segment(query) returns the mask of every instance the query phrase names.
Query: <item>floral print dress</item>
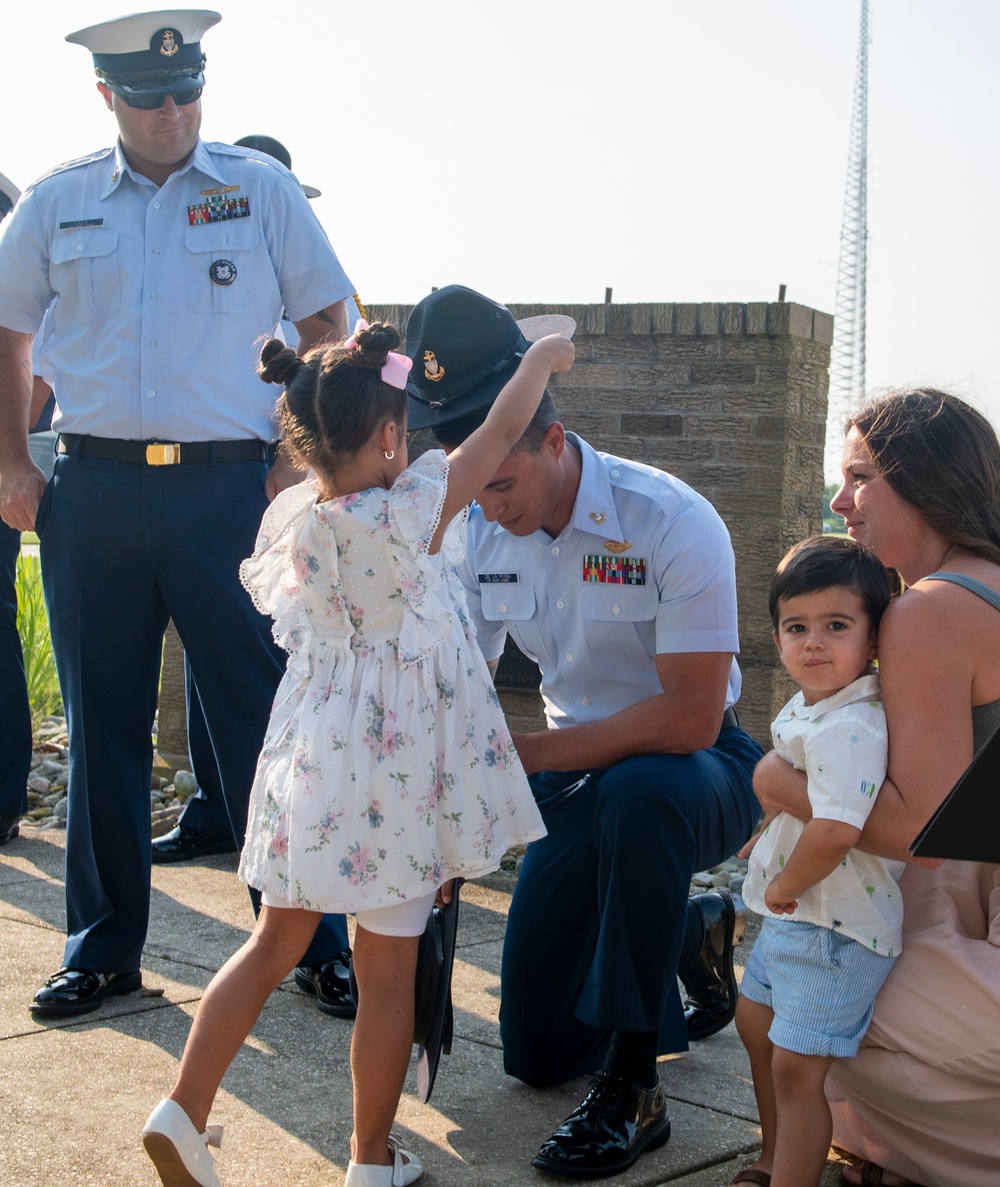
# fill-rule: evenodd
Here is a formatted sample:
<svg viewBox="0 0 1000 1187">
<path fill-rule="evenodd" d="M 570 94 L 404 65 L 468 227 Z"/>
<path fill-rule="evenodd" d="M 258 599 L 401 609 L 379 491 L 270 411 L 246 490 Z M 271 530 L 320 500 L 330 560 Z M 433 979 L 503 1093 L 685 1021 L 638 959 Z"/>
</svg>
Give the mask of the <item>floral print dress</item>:
<svg viewBox="0 0 1000 1187">
<path fill-rule="evenodd" d="M 494 870 L 509 846 L 539 838 L 545 832 L 466 612 L 464 592 L 452 570 L 465 550 L 465 516 L 451 521 L 439 554 L 428 555 L 447 489 L 447 455 L 435 449 L 419 457 L 388 490 L 375 488 L 321 503 L 314 480 L 283 491 L 266 511 L 253 556 L 241 565 L 241 578 L 260 611 L 273 615 L 275 640 L 290 653 L 286 672 L 278 688 L 253 787 L 239 876 L 256 889 L 304 909 L 335 912 L 374 908 L 426 895 L 446 879 Z"/>
</svg>

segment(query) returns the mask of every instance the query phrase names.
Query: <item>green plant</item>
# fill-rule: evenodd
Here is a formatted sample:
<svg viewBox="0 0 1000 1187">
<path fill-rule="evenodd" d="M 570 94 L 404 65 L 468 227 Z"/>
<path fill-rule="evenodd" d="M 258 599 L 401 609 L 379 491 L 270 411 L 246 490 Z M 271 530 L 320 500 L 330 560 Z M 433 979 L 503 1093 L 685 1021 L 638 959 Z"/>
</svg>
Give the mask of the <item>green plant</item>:
<svg viewBox="0 0 1000 1187">
<path fill-rule="evenodd" d="M 37 556 L 23 554 L 18 558 L 16 575 L 17 613 L 17 626 L 22 646 L 33 732 L 37 731 L 38 726 L 44 717 L 62 712 L 62 703 L 42 587 L 40 564 Z"/>
</svg>

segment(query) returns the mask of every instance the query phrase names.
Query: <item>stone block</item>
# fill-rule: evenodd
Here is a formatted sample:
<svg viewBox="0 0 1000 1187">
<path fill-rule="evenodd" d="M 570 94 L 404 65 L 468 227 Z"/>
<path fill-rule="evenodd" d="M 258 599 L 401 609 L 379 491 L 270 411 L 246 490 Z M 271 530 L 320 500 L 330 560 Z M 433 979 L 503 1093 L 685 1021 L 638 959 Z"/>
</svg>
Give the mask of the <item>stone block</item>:
<svg viewBox="0 0 1000 1187">
<path fill-rule="evenodd" d="M 833 341 L 834 325 L 834 318 L 832 314 L 814 311 L 813 318 L 813 340 L 831 347 Z"/>
<path fill-rule="evenodd" d="M 662 444 L 661 451 L 664 455 L 665 469 L 686 481 L 684 474 L 697 463 L 716 460 L 718 451 L 718 443 L 681 437 Z"/>
<path fill-rule="evenodd" d="M 652 436 L 667 437 L 677 437 L 683 434 L 683 420 L 681 416 L 672 414 L 642 415 L 628 413 L 621 415 L 620 422 L 621 431 L 628 434 L 646 437 Z"/>
<path fill-rule="evenodd" d="M 789 303 L 789 327 L 788 331 L 791 336 L 806 339 L 812 339 L 813 323 L 813 309 L 794 303 Z"/>
<path fill-rule="evenodd" d="M 702 389 L 693 390 L 689 387 L 671 386 L 659 390 L 657 401 L 657 408 L 687 413 L 694 411 L 722 411 L 723 403 L 718 393 Z"/>
<path fill-rule="evenodd" d="M 712 362 L 712 363 L 691 363 L 691 384 L 723 386 L 730 390 L 739 387 L 754 386 L 758 380 L 758 367 L 749 363 Z"/>
<path fill-rule="evenodd" d="M 789 331 L 790 303 L 768 303 L 767 310 L 767 330 L 770 335 L 788 335 Z"/>
<path fill-rule="evenodd" d="M 741 435 L 734 434 L 724 437 L 722 446 L 725 458 L 729 460 L 748 463 L 754 466 L 756 474 L 758 468 L 776 472 L 782 468 L 784 453 L 784 444 L 781 440 L 763 441 L 752 435 L 752 425 L 751 431 Z M 692 428 L 688 426 L 688 434 L 693 435 Z"/>
<path fill-rule="evenodd" d="M 726 303 L 721 306 L 721 332 L 725 335 L 739 335 L 745 332 L 747 305 L 740 303 Z"/>
<path fill-rule="evenodd" d="M 723 340 L 717 336 L 697 337 L 693 335 L 683 336 L 679 334 L 669 338 L 663 337 L 658 340 L 658 358 L 676 361 L 690 359 L 720 359 L 723 349 Z"/>
<path fill-rule="evenodd" d="M 721 305 L 717 303 L 702 303 L 697 306 L 698 314 L 698 333 L 704 335 L 718 335 L 721 331 Z"/>
<path fill-rule="evenodd" d="M 755 420 L 754 435 L 759 440 L 778 440 L 784 438 L 784 427 L 786 423 L 786 418 L 778 416 L 758 415 Z"/>
<path fill-rule="evenodd" d="M 698 332 L 698 306 L 687 304 L 675 305 L 675 312 L 676 336 L 695 336 Z"/>
<path fill-rule="evenodd" d="M 653 339 L 649 336 L 622 334 L 609 334 L 596 341 L 592 358 L 595 364 L 617 361 L 624 359 L 654 359 Z"/>
<path fill-rule="evenodd" d="M 675 334 L 675 305 L 671 303 L 664 303 L 651 306 L 652 311 L 650 332 L 655 336 L 670 335 Z"/>
<path fill-rule="evenodd" d="M 706 436 L 727 439 L 751 437 L 754 426 L 750 417 L 716 416 L 701 414 L 692 414 L 687 417 L 686 426 L 687 435 L 693 437 Z"/>
<path fill-rule="evenodd" d="M 746 305 L 746 334 L 751 335 L 763 335 L 767 333 L 767 316 L 768 304 L 761 302 L 753 302 Z"/>
<path fill-rule="evenodd" d="M 789 339 L 759 335 L 754 337 L 744 336 L 727 337 L 721 340 L 721 357 L 728 362 L 750 362 L 762 365 L 787 365 L 789 357 Z"/>
<path fill-rule="evenodd" d="M 690 381 L 690 363 L 674 361 L 659 361 L 654 364 L 655 381 L 658 386 L 676 386 L 687 385 Z"/>
</svg>

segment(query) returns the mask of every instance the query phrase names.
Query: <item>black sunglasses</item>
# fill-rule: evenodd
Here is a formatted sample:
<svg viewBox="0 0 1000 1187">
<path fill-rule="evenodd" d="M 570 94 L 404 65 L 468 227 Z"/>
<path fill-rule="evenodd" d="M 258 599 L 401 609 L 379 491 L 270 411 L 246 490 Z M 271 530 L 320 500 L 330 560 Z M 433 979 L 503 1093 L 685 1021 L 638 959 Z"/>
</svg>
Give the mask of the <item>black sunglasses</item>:
<svg viewBox="0 0 1000 1187">
<path fill-rule="evenodd" d="M 169 96 L 177 106 L 183 106 L 191 104 L 199 99 L 203 90 L 202 86 L 179 89 L 165 93 L 128 92 L 109 83 L 111 90 L 122 98 L 129 107 L 145 110 L 151 110 L 161 108 Z"/>
</svg>

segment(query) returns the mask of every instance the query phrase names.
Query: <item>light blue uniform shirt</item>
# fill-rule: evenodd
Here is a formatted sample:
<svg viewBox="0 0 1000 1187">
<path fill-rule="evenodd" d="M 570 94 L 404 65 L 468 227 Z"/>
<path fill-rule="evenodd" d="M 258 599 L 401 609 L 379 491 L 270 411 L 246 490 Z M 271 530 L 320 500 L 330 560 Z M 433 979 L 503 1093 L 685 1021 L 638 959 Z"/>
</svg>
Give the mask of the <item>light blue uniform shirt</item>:
<svg viewBox="0 0 1000 1187">
<path fill-rule="evenodd" d="M 598 452 L 571 432 L 566 441 L 582 452 L 582 478 L 570 522 L 555 540 L 542 530 L 520 538 L 485 520 L 477 504 L 471 509 L 467 555 L 459 571 L 483 653 L 489 662 L 500 657 L 507 632 L 540 667 L 546 716 L 551 727 L 595 722 L 662 691 L 654 663 L 657 653 L 739 652 L 734 555 L 726 526 L 708 501 L 676 478 L 651 467 Z M 730 675 L 726 708 L 738 700 L 742 677 L 734 659 Z"/>
<path fill-rule="evenodd" d="M 284 308 L 297 321 L 341 300 L 354 291 L 295 177 L 272 159 L 245 149 L 199 140 L 189 162 L 159 187 L 128 167 L 119 145 L 59 167 L 29 188 L 0 230 L 0 326 L 33 334 L 52 304 L 41 360 L 42 373 L 58 394 L 57 431 L 125 439 L 197 440 L 275 438 L 275 388 L 260 381 L 255 371 L 261 343 L 274 332 Z M 205 221 L 204 209 L 213 206 L 237 217 Z"/>
</svg>

